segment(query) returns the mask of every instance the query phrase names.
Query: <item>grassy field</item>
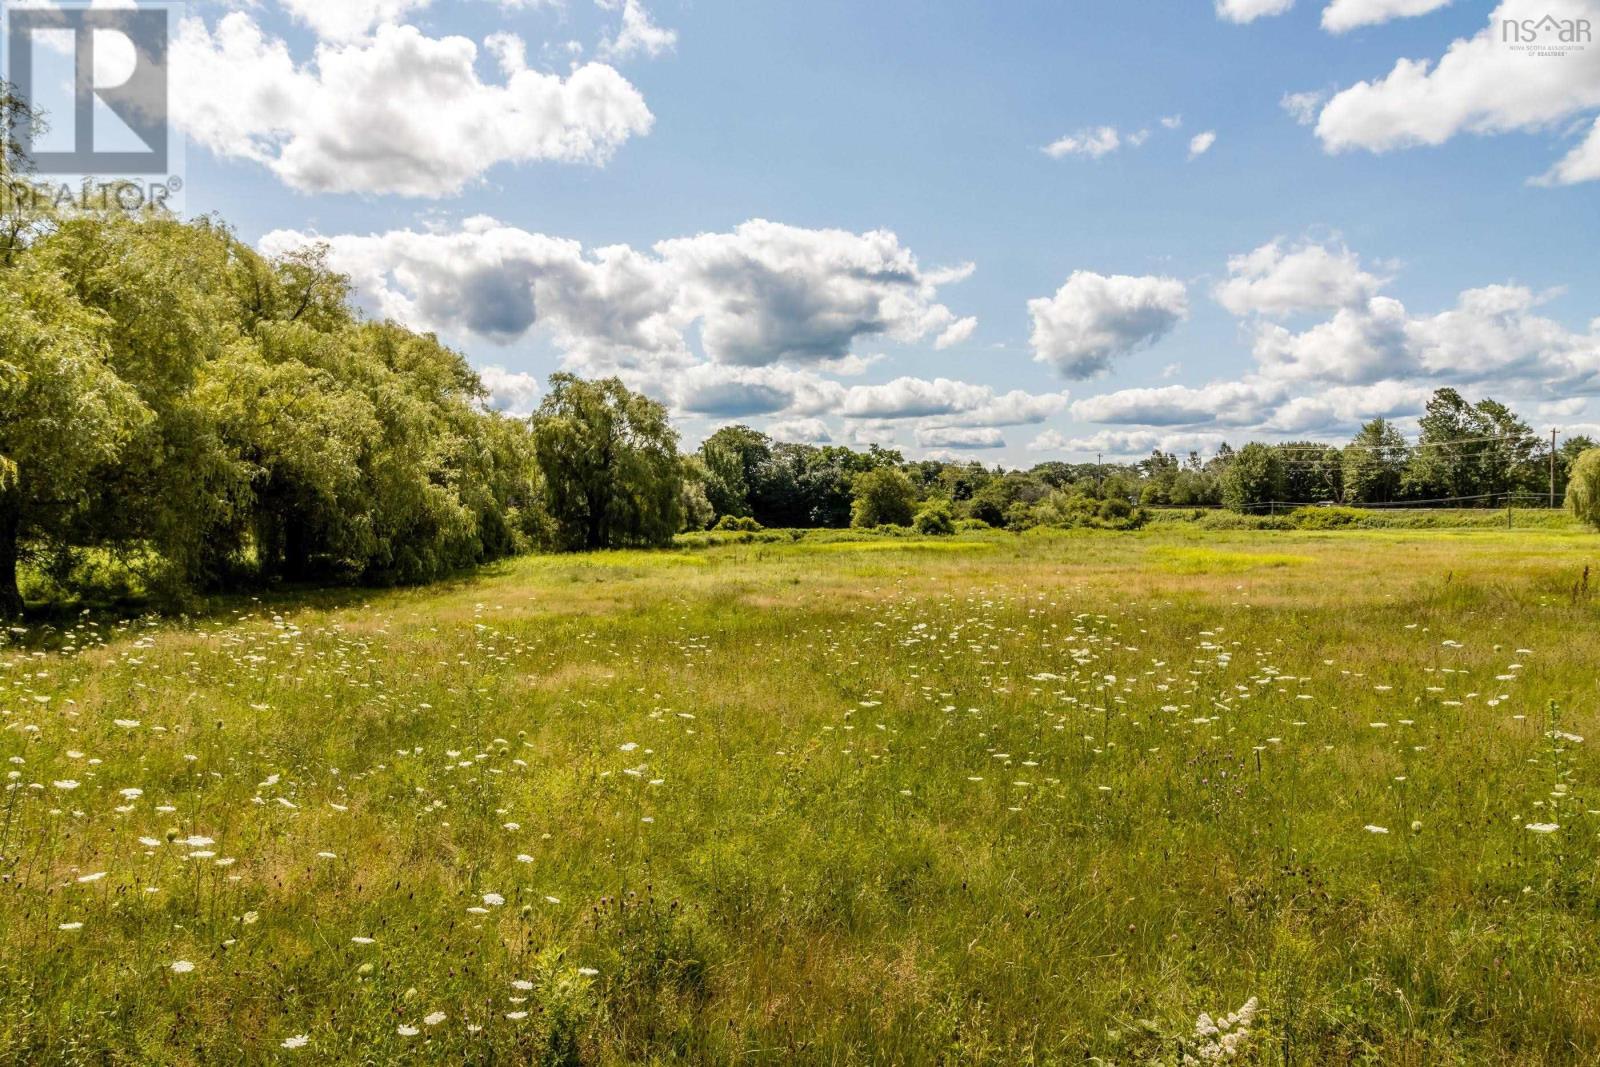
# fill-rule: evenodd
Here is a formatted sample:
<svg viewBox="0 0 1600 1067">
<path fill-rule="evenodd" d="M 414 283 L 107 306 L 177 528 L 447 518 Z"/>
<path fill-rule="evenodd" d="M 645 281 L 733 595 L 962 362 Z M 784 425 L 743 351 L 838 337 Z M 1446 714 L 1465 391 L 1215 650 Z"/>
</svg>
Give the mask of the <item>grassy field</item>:
<svg viewBox="0 0 1600 1067">
<path fill-rule="evenodd" d="M 1209 532 L 1165 525 L 1140 533 L 709 545 L 679 552 L 526 559 L 448 588 L 240 603 L 206 619 L 78 626 L 16 635 L 0 652 L 0 760 L 0 1062 L 299 1062 L 1180 1063 L 1573 1063 L 1600 1061 L 1600 605 L 1582 584 L 1600 539 L 1574 531 Z"/>
</svg>

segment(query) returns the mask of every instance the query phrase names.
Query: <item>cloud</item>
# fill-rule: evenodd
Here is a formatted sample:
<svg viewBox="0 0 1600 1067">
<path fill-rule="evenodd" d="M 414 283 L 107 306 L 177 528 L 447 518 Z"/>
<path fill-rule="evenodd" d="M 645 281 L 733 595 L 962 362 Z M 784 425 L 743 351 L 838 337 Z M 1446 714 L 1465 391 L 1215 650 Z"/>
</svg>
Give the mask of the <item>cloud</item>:
<svg viewBox="0 0 1600 1067">
<path fill-rule="evenodd" d="M 1191 451 L 1210 453 L 1226 440 L 1224 434 L 1212 432 L 1181 432 L 1177 433 L 1143 430 L 1102 430 L 1087 436 L 1069 437 L 1055 430 L 1046 430 L 1028 446 L 1030 451 L 1084 455 L 1097 454 L 1112 459 L 1127 459 L 1146 458 L 1155 450 L 1181 455 Z"/>
<path fill-rule="evenodd" d="M 937 417 L 941 425 L 1010 425 L 1040 422 L 1064 409 L 1069 398 L 1065 393 L 1032 394 L 1018 389 L 998 396 L 992 387 L 942 378 L 931 380 L 902 377 L 883 384 L 851 387 L 844 396 L 840 412 L 848 417 L 878 421 Z"/>
<path fill-rule="evenodd" d="M 1271 378 L 1323 382 L 1366 383 L 1414 371 L 1407 333 L 1408 321 L 1404 307 L 1396 299 L 1376 298 L 1361 307 L 1341 307 L 1331 319 L 1297 335 L 1277 325 L 1262 325 L 1254 342 L 1254 355 L 1264 374 Z"/>
<path fill-rule="evenodd" d="M 941 378 L 932 381 L 903 376 L 885 384 L 851 387 L 845 398 L 842 413 L 850 417 L 866 419 L 900 419 L 952 414 L 973 409 L 993 399 L 993 392 L 990 387 Z"/>
<path fill-rule="evenodd" d="M 321 39 L 339 41 L 351 41 L 363 37 L 375 26 L 397 23 L 412 11 L 427 7 L 431 0 L 281 0 L 282 7 L 294 18 L 311 28 Z"/>
<path fill-rule="evenodd" d="M 892 233 L 802 229 L 755 219 L 729 232 L 662 241 L 646 253 L 621 245 L 585 250 L 580 244 L 475 217 L 453 232 L 392 231 L 376 235 L 326 237 L 281 230 L 262 239 L 262 250 L 278 254 L 322 239 L 336 268 L 349 274 L 362 302 L 373 313 L 421 329 L 510 343 L 542 325 L 579 370 L 683 368 L 696 362 L 687 334 L 697 324 L 703 353 L 717 363 L 759 368 L 783 362 L 849 369 L 853 342 L 882 336 L 907 343 L 960 331 L 962 320 L 936 299 L 940 282 L 969 274 L 967 270 L 925 272 Z"/>
<path fill-rule="evenodd" d="M 1585 140 L 1575 147 L 1546 174 L 1534 180 L 1535 185 L 1567 185 L 1600 179 L 1600 119 L 1596 119 Z"/>
<path fill-rule="evenodd" d="M 1230 257 L 1228 264 L 1229 279 L 1217 286 L 1214 297 L 1235 316 L 1253 313 L 1275 316 L 1364 305 L 1384 285 L 1384 280 L 1361 269 L 1359 257 L 1345 247 L 1306 243 L 1288 250 L 1280 238 L 1243 255 Z"/>
<path fill-rule="evenodd" d="M 1216 132 L 1207 130 L 1196 135 L 1191 139 L 1189 147 L 1189 158 L 1194 159 L 1206 153 L 1212 148 L 1216 140 Z"/>
<path fill-rule="evenodd" d="M 840 230 L 813 230 L 757 220 L 744 223 L 733 232 L 662 241 L 654 247 L 675 283 L 680 310 L 700 320 L 702 341 L 708 355 L 721 362 L 756 365 L 778 361 L 811 362 L 845 357 L 856 338 L 883 335 L 906 343 L 942 334 L 959 324 L 956 316 L 936 300 L 937 289 L 947 275 L 925 273 L 893 233 L 881 230 L 858 234 Z"/>
<path fill-rule="evenodd" d="M 676 45 L 677 35 L 675 31 L 661 28 L 652 22 L 649 13 L 638 0 L 623 0 L 621 25 L 616 35 L 603 38 L 597 50 L 600 57 L 606 59 L 626 60 L 637 55 L 644 55 L 652 58 L 671 51 Z M 615 0 L 596 0 L 602 8 L 612 9 L 616 7 Z"/>
<path fill-rule="evenodd" d="M 1007 447 L 1005 439 L 1000 429 L 990 427 L 958 428 L 954 427 L 927 427 L 918 429 L 916 436 L 917 444 L 923 448 L 978 449 L 995 449 Z"/>
<path fill-rule="evenodd" d="M 978 324 L 977 317 L 965 317 L 954 322 L 938 335 L 935 342 L 935 349 L 942 350 L 961 344 L 970 339 Z"/>
<path fill-rule="evenodd" d="M 1355 257 L 1342 249 L 1331 258 L 1307 257 L 1304 270 L 1285 272 L 1282 265 L 1292 256 L 1277 241 L 1231 263 L 1236 280 L 1253 285 L 1274 281 L 1260 289 L 1243 287 L 1231 294 L 1238 311 L 1287 311 L 1319 306 L 1333 309 L 1332 317 L 1298 333 L 1271 322 L 1257 320 L 1254 327 L 1254 370 L 1238 379 L 1188 385 L 1125 389 L 1081 399 L 1070 405 L 1073 416 L 1083 421 L 1141 427 L 1224 427 L 1265 434 L 1343 433 L 1371 417 L 1406 417 L 1418 414 L 1434 389 L 1449 384 L 1474 394 L 1491 394 L 1519 404 L 1563 402 L 1575 397 L 1600 397 L 1600 318 L 1578 332 L 1542 314 L 1542 308 L 1557 292 L 1541 294 L 1519 285 L 1492 285 L 1463 291 L 1453 307 L 1432 315 L 1414 315 L 1398 300 L 1376 292 L 1383 282 L 1359 270 Z"/>
<path fill-rule="evenodd" d="M 488 408 L 517 416 L 528 416 L 536 408 L 543 389 L 539 379 L 532 374 L 510 371 L 501 366 L 491 365 L 478 371 L 479 376 L 489 393 Z"/>
<path fill-rule="evenodd" d="M 898 441 L 898 431 L 893 424 L 874 423 L 870 424 L 859 424 L 850 428 L 849 443 L 861 447 L 868 447 L 872 445 L 891 446 Z"/>
<path fill-rule="evenodd" d="M 1525 286 L 1497 285 L 1463 291 L 1455 308 L 1430 317 L 1414 319 L 1408 326 L 1408 342 L 1423 372 L 1457 380 L 1492 379 L 1501 382 L 1522 382 L 1559 395 L 1600 393 L 1600 320 L 1590 324 L 1588 332 L 1579 334 L 1535 311 L 1545 300 Z"/>
<path fill-rule="evenodd" d="M 833 439 L 826 423 L 820 418 L 796 418 L 771 422 L 766 428 L 768 435 L 778 441 L 814 444 L 830 444 Z"/>
<path fill-rule="evenodd" d="M 1588 18 L 1600 23 L 1600 0 L 1504 0 L 1492 12 L 1487 26 L 1472 37 L 1455 40 L 1435 65 L 1427 60 L 1401 59 L 1384 79 L 1356 84 L 1336 94 L 1322 110 L 1315 130 L 1326 150 L 1334 152 L 1358 148 L 1376 152 L 1417 145 L 1438 145 L 1463 132 L 1483 134 L 1538 130 L 1600 105 L 1600 50 L 1594 46 L 1557 58 L 1514 48 L 1503 39 L 1503 22 L 1524 20 Z M 1554 34 L 1544 30 L 1546 42 Z"/>
<path fill-rule="evenodd" d="M 1106 371 L 1114 361 L 1162 338 L 1188 315 L 1187 296 L 1183 282 L 1168 277 L 1115 275 L 1109 277 L 1085 271 L 1075 272 L 1053 297 L 1032 299 L 1027 303 L 1033 322 L 1031 340 L 1035 361 L 1050 364 L 1066 377 L 1084 379 Z"/>
<path fill-rule="evenodd" d="M 1237 23 L 1248 23 L 1262 17 L 1281 15 L 1293 7 L 1294 0 L 1215 0 L 1215 9 L 1218 16 L 1225 20 Z"/>
<path fill-rule="evenodd" d="M 837 384 L 809 375 L 779 368 L 733 367 L 705 362 L 676 373 L 663 384 L 675 408 L 681 412 L 725 418 L 743 418 L 756 415 L 774 414 L 794 409 L 825 410 L 837 405 L 842 389 Z"/>
<path fill-rule="evenodd" d="M 1379 24 L 1395 19 L 1424 15 L 1449 5 L 1452 0 L 1333 0 L 1322 12 L 1321 23 L 1323 28 L 1331 33 L 1343 33 L 1362 26 Z"/>
<path fill-rule="evenodd" d="M 1114 151 L 1120 146 L 1121 138 L 1116 128 L 1107 125 L 1085 129 L 1054 141 L 1042 150 L 1053 159 L 1060 159 L 1070 155 L 1079 155 L 1097 159 Z"/>
<path fill-rule="evenodd" d="M 1299 125 L 1309 126 L 1315 123 L 1318 111 L 1327 94 L 1321 91 L 1305 91 L 1296 93 L 1285 93 L 1280 99 L 1280 107 L 1294 118 Z"/>
<path fill-rule="evenodd" d="M 1219 381 L 1196 387 L 1181 385 L 1124 389 L 1075 401 L 1071 407 L 1072 416 L 1080 420 L 1093 423 L 1147 426 L 1177 426 L 1219 423 L 1224 425 L 1250 426 L 1263 420 L 1266 407 L 1286 397 L 1285 388 L 1253 381 Z"/>
<path fill-rule="evenodd" d="M 604 165 L 626 140 L 649 133 L 654 120 L 639 91 L 609 65 L 589 63 L 563 77 L 520 68 L 507 74 L 503 85 L 482 81 L 476 70 L 478 47 L 465 37 L 430 38 L 411 26 L 380 25 L 370 38 L 320 43 L 310 63 L 296 63 L 283 39 L 267 36 L 248 13 L 226 14 L 211 31 L 198 17 L 183 20 L 173 44 L 173 116 L 191 139 L 223 157 L 252 160 L 265 166 L 292 188 L 306 193 L 356 193 L 435 197 L 454 196 L 498 164 L 543 161 Z M 505 70 L 510 52 L 504 39 L 492 46 Z"/>
<path fill-rule="evenodd" d="M 1183 119 L 1180 114 L 1175 114 L 1170 116 L 1165 116 L 1160 119 L 1160 124 L 1166 129 L 1171 130 L 1175 130 L 1182 127 Z"/>
</svg>

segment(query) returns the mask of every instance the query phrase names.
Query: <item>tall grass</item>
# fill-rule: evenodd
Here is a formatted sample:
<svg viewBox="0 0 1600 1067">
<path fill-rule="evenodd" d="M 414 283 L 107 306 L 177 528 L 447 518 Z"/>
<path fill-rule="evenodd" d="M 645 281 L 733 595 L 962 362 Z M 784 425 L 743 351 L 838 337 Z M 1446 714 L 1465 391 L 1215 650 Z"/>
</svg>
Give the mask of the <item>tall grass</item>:
<svg viewBox="0 0 1600 1067">
<path fill-rule="evenodd" d="M 922 541 L 717 543 L 688 552 L 525 559 L 456 585 L 332 604 L 245 601 L 206 619 L 70 625 L 15 634 L 0 653 L 0 1062 L 908 1062 L 1203 1062 L 1232 1050 L 1238 1063 L 1588 1063 L 1600 1058 L 1600 798 L 1595 795 L 1600 610 L 1577 581 L 1600 541 L 1566 532 L 1210 533 L 1160 529 L 1136 535 L 971 535 L 930 552 Z"/>
</svg>

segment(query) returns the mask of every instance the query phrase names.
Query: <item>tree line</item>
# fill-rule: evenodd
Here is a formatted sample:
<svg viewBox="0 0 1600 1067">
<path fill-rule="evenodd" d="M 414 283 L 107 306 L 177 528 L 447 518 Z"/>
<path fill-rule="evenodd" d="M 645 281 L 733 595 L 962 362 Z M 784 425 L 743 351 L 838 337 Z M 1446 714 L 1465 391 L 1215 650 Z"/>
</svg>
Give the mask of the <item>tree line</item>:
<svg viewBox="0 0 1600 1067">
<path fill-rule="evenodd" d="M 1396 503 L 1451 498 L 1494 505 L 1511 493 L 1549 493 L 1550 449 L 1506 406 L 1440 389 L 1429 404 L 1414 445 L 1383 419 L 1371 421 L 1343 448 L 1314 442 L 1225 446 L 1209 459 L 1160 452 L 1133 464 L 1041 463 L 1024 472 L 971 462 L 907 461 L 898 450 L 780 442 L 744 425 L 724 427 L 686 454 L 663 406 L 616 381 L 556 374 L 531 419 L 489 411 L 483 386 L 464 358 L 433 336 L 360 316 L 345 277 L 330 269 L 320 248 L 268 260 L 214 220 L 80 216 L 9 224 L 0 233 L 0 615 L 22 611 L 21 571 L 49 595 L 124 581 L 169 600 L 280 581 L 415 583 L 531 549 L 573 550 L 664 545 L 683 530 L 903 526 L 939 534 L 967 525 L 1021 530 L 1036 526 L 1136 527 L 1153 505 L 1255 507 L 1264 502 Z M 1558 495 L 1591 441 L 1574 437 L 1554 457 Z"/>
</svg>

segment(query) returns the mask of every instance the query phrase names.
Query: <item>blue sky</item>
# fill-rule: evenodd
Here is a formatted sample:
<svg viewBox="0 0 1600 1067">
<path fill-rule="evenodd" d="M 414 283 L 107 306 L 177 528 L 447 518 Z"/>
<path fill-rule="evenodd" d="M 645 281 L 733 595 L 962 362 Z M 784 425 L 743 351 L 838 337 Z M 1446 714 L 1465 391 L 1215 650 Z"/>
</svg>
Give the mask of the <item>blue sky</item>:
<svg viewBox="0 0 1600 1067">
<path fill-rule="evenodd" d="M 1596 423 L 1588 398 L 1600 384 L 1600 127 L 1600 43 L 1562 53 L 1512 50 L 1500 19 L 1600 20 L 1600 0 L 1230 0 L 1165 4 L 646 0 L 353 0 L 334 9 L 305 0 L 263 0 L 247 7 L 194 3 L 175 52 L 175 110 L 189 137 L 187 211 L 217 213 L 270 252 L 325 239 L 369 310 L 437 331 L 485 372 L 501 407 L 526 411 L 548 372 L 616 373 L 670 403 L 688 441 L 729 420 L 834 443 L 889 441 L 913 455 L 960 455 L 1009 464 L 1294 437 L 1338 439 L 1375 414 L 1407 420 L 1438 384 L 1512 400 L 1541 429 Z"/>
</svg>

